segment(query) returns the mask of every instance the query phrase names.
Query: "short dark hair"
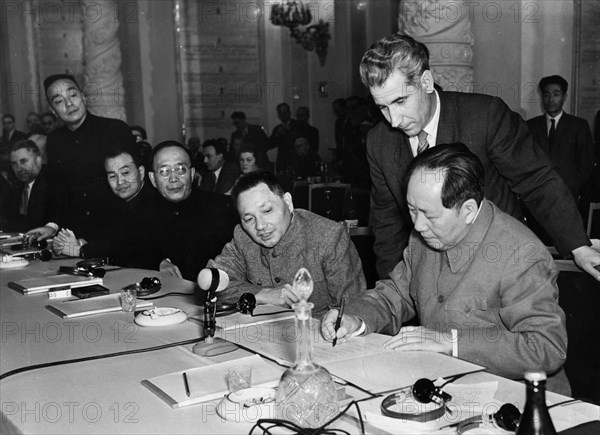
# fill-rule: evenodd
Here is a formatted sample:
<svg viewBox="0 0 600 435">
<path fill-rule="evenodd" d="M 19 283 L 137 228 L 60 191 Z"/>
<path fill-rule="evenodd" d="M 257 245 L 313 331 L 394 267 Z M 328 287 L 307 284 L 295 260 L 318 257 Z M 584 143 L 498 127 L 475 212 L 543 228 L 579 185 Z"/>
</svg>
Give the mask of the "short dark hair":
<svg viewBox="0 0 600 435">
<path fill-rule="evenodd" d="M 289 110 L 291 110 L 289 104 L 288 104 L 284 102 L 281 103 L 280 103 L 276 106 L 276 110 L 279 111 L 280 108 L 285 107 Z"/>
<path fill-rule="evenodd" d="M 443 171 L 444 177 L 441 193 L 442 206 L 449 209 L 454 208 L 458 209 L 466 201 L 473 198 L 479 206 L 484 197 L 485 189 L 484 168 L 479 158 L 462 143 L 439 144 L 423 152 L 413 159 L 409 165 L 404 183 L 406 192 L 411 176 L 416 172 L 420 170 L 427 174 L 437 170 Z"/>
<path fill-rule="evenodd" d="M 122 144 L 117 144 L 113 145 L 109 148 L 105 154 L 103 162 L 105 163 L 108 158 L 113 158 L 125 153 L 130 155 L 136 167 L 144 166 L 145 168 L 146 165 L 142 156 L 142 150 L 138 143 L 128 143 Z"/>
<path fill-rule="evenodd" d="M 562 92 L 566 94 L 568 89 L 568 83 L 566 79 L 559 75 L 553 75 L 551 76 L 543 77 L 539 83 L 539 90 L 543 93 L 546 86 L 550 84 L 557 84 L 561 87 Z"/>
<path fill-rule="evenodd" d="M 47 77 L 46 78 L 43 83 L 44 89 L 44 93 L 47 99 L 47 91 L 56 81 L 61 80 L 71 80 L 76 86 L 81 93 L 81 89 L 75 77 L 69 74 L 55 74 Z"/>
<path fill-rule="evenodd" d="M 241 176 L 236 182 L 232 189 L 231 196 L 235 205 L 240 194 L 257 186 L 260 184 L 264 184 L 268 187 L 270 191 L 281 197 L 285 194 L 285 190 L 277 178 L 271 172 L 263 171 L 256 171 Z"/>
<path fill-rule="evenodd" d="M 160 143 L 153 148 L 151 157 L 150 162 L 151 166 L 147 170 L 154 173 L 154 163 L 155 157 L 162 149 L 172 147 L 179 148 L 183 150 L 189 159 L 190 163 L 192 163 L 192 159 L 189 151 L 184 145 L 179 142 L 172 140 L 168 140 Z"/>
<path fill-rule="evenodd" d="M 14 123 L 15 119 L 14 115 L 10 114 L 7 113 L 2 116 L 2 120 L 4 120 L 4 118 L 10 118 Z"/>
<path fill-rule="evenodd" d="M 240 119 L 245 120 L 246 118 L 246 116 L 244 112 L 240 111 L 234 111 L 231 115 L 231 119 Z"/>
<path fill-rule="evenodd" d="M 39 156 L 41 155 L 40 151 L 36 143 L 29 139 L 24 139 L 26 140 L 21 140 L 14 143 L 11 147 L 11 152 L 15 152 L 21 149 L 25 149 L 33 153 L 34 155 Z"/>
<path fill-rule="evenodd" d="M 209 146 L 213 146 L 217 155 L 222 154 L 224 158 L 227 155 L 228 143 L 226 139 L 219 138 L 217 139 L 212 139 L 208 140 L 203 143 L 203 148 L 205 148 Z"/>
<path fill-rule="evenodd" d="M 382 86 L 392 73 L 398 70 L 405 74 L 408 83 L 414 83 L 416 78 L 421 75 L 424 71 L 429 70 L 429 52 L 426 46 L 422 43 L 407 35 L 392 34 L 382 38 L 370 46 L 363 56 L 360 63 L 360 75 L 362 83 L 368 87 L 378 87 Z"/>
<path fill-rule="evenodd" d="M 131 127 L 130 125 L 130 129 L 133 133 L 133 130 L 136 130 L 140 132 L 142 136 L 142 139 L 145 140 L 147 139 L 147 134 L 146 130 L 142 127 L 138 125 L 132 125 Z"/>
<path fill-rule="evenodd" d="M 49 112 L 42 112 L 44 113 L 40 114 L 40 118 L 43 119 L 44 117 L 49 116 L 55 121 L 57 120 L 57 117 L 53 114 L 55 113 Z"/>
</svg>

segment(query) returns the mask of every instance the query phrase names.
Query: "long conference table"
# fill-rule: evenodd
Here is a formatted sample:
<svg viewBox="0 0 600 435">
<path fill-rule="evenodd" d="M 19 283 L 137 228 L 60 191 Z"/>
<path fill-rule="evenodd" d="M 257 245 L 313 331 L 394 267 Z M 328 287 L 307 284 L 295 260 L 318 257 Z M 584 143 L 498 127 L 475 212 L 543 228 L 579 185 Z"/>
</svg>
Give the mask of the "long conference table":
<svg viewBox="0 0 600 435">
<path fill-rule="evenodd" d="M 216 434 L 248 433 L 253 423 L 225 421 L 216 413 L 217 400 L 174 409 L 141 384 L 145 379 L 248 356 L 248 350 L 242 349 L 216 357 L 200 357 L 191 351 L 192 343 L 147 352 L 127 353 L 106 358 L 63 364 L 63 361 L 145 349 L 202 337 L 202 308 L 194 303 L 194 283 L 163 275 L 156 271 L 133 269 L 110 269 L 104 278 L 104 285 L 113 293 L 148 276 L 158 276 L 162 282 L 162 289 L 155 296 L 172 292 L 189 293 L 188 297 L 172 296 L 154 300 L 155 306 L 180 308 L 188 315 L 188 321 L 176 325 L 160 327 L 140 327 L 134 323 L 133 314 L 120 311 L 65 320 L 45 308 L 50 302 L 46 293 L 25 295 L 8 287 L 9 282 L 27 278 L 55 275 L 60 265 L 73 265 L 77 262 L 71 258 L 47 262 L 33 261 L 22 269 L 0 270 L 0 313 L 2 329 L 0 344 L 0 375 L 29 366 L 51 363 L 57 364 L 10 375 L 0 381 L 1 420 L 0 433 L 54 434 L 115 433 L 183 433 Z M 485 382 L 497 382 L 494 399 L 500 403 L 512 402 L 522 410 L 525 398 L 525 389 L 522 384 L 479 370 L 458 379 L 455 383 L 463 385 Z M 577 402 L 568 404 L 554 422 L 559 430 L 600 418 L 600 408 L 587 403 Z M 349 415 L 336 422 L 336 426 L 351 433 L 360 433 L 360 427 L 356 418 Z M 548 404 L 563 402 L 569 398 L 552 393 L 547 393 Z M 380 428 L 367 424 L 367 433 L 386 433 Z M 348 384 L 347 392 L 358 398 L 362 393 Z M 439 433 L 453 433 L 453 429 L 444 429 Z M 551 414 L 555 419 L 555 412 L 560 406 L 552 409 Z"/>
</svg>

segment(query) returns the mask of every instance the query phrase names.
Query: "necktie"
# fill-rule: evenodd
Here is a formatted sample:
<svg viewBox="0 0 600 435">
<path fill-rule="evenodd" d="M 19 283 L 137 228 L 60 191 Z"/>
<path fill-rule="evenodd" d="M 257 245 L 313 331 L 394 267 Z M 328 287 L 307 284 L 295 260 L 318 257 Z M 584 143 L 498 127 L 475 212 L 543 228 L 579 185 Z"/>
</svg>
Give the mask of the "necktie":
<svg viewBox="0 0 600 435">
<path fill-rule="evenodd" d="M 548 135 L 548 144 L 551 145 L 552 145 L 556 131 L 556 123 L 555 119 L 551 118 L 551 120 L 550 118 L 551 124 Z"/>
<path fill-rule="evenodd" d="M 427 140 L 427 134 L 428 133 L 423 130 L 418 134 L 418 140 L 417 155 L 418 155 L 429 148 L 429 144 Z"/>
<path fill-rule="evenodd" d="M 22 191 L 20 207 L 20 215 L 24 216 L 27 215 L 28 206 L 29 194 L 29 188 L 30 190 L 29 184 L 26 184 L 23 189 Z"/>
</svg>

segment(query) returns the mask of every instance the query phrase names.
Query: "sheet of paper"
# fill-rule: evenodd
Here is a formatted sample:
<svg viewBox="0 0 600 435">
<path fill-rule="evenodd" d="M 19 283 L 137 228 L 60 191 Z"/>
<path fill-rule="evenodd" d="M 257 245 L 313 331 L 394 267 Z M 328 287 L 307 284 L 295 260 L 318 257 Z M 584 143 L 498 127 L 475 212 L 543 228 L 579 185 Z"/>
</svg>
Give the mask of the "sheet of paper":
<svg viewBox="0 0 600 435">
<path fill-rule="evenodd" d="M 263 386 L 276 387 L 284 369 L 266 361 L 258 355 L 251 356 L 202 367 L 192 368 L 188 370 L 170 373 L 142 381 L 142 385 L 157 395 L 174 408 L 182 407 L 223 397 L 228 392 L 227 377 L 228 369 L 233 366 L 244 365 L 252 367 L 252 386 Z M 185 372 L 189 383 L 190 397 L 186 395 L 183 379 L 183 372 Z"/>
<path fill-rule="evenodd" d="M 498 381 L 491 382 L 472 384 L 459 384 L 449 383 L 443 387 L 443 391 L 451 395 L 452 399 L 448 402 L 448 406 L 452 411 L 457 422 L 484 413 L 491 413 L 497 411 L 502 404 L 495 400 L 494 397 L 498 388 Z"/>
<path fill-rule="evenodd" d="M 274 322 L 287 319 L 292 319 L 296 316 L 293 311 L 282 307 L 270 305 L 260 305 L 255 308 L 253 315 L 245 314 L 238 312 L 224 316 L 220 316 L 216 318 L 217 327 L 218 327 L 225 331 L 229 331 L 242 328 Z"/>
</svg>

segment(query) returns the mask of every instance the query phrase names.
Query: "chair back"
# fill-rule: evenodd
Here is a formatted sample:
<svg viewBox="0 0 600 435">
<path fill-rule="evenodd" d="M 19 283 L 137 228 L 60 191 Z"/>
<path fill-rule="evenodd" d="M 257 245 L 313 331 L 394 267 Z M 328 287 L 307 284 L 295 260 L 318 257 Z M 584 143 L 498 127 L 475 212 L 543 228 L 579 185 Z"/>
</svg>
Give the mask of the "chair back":
<svg viewBox="0 0 600 435">
<path fill-rule="evenodd" d="M 345 203 L 348 192 L 350 188 L 350 184 L 338 183 L 317 183 L 308 185 L 308 209 L 313 212 L 322 216 L 327 216 L 326 210 L 330 207 L 333 213 L 332 220 L 338 221 L 342 221 L 344 217 Z M 329 204 L 326 200 L 327 196 L 327 192 L 329 192 Z"/>
</svg>

